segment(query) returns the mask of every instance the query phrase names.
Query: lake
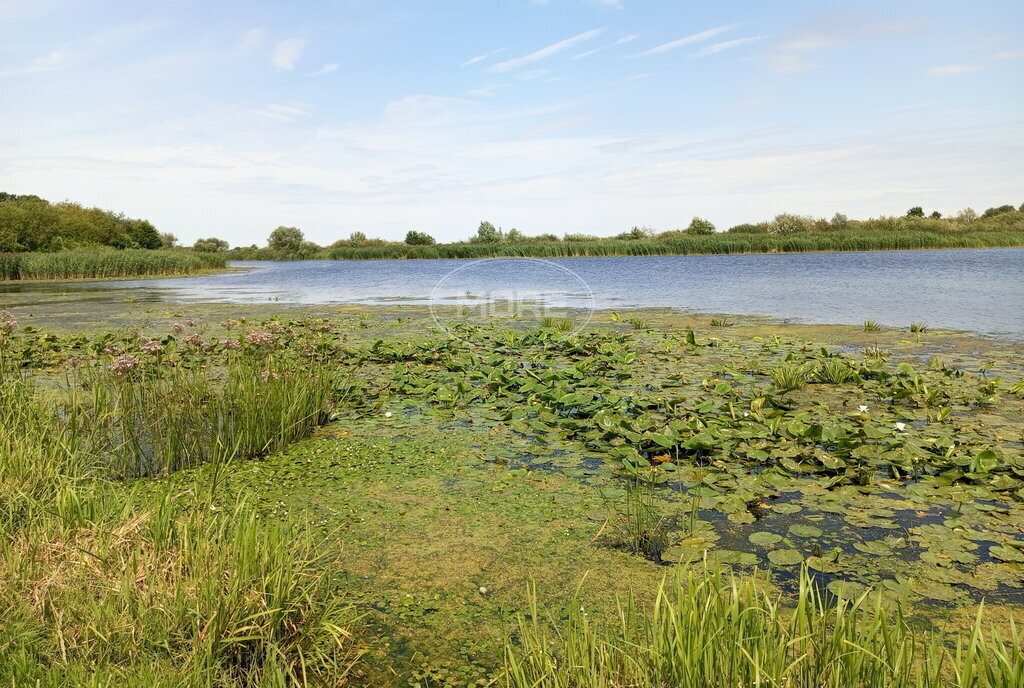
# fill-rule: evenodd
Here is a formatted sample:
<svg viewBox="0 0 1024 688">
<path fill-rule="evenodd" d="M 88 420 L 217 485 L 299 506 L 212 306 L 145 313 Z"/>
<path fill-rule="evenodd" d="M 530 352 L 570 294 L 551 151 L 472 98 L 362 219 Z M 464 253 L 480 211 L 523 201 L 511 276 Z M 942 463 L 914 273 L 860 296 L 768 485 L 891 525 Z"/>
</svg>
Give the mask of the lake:
<svg viewBox="0 0 1024 688">
<path fill-rule="evenodd" d="M 95 291 L 131 289 L 141 301 L 327 304 L 416 304 L 431 303 L 472 304 L 513 302 L 559 307 L 610 309 L 666 307 L 713 313 L 760 314 L 801 322 L 859 324 L 868 319 L 890 326 L 907 326 L 910 322 L 997 335 L 1024 336 L 1024 248 L 1005 249 L 868 252 L 541 259 L 234 262 L 250 271 L 186 278 L 49 285 L 4 285 L 0 291 Z"/>
</svg>

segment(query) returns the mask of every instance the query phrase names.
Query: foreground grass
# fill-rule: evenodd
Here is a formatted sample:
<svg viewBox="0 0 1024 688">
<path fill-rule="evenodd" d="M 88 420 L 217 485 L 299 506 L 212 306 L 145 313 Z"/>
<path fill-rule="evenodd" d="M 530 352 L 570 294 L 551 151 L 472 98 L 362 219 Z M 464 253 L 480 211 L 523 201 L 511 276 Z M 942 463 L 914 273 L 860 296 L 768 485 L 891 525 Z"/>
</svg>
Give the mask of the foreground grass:
<svg viewBox="0 0 1024 688">
<path fill-rule="evenodd" d="M 214 254 L 184 251 L 128 250 L 75 250 L 49 253 L 0 253 L 0 281 L 118 278 L 157 276 L 185 275 L 226 267 L 226 258 Z"/>
</svg>

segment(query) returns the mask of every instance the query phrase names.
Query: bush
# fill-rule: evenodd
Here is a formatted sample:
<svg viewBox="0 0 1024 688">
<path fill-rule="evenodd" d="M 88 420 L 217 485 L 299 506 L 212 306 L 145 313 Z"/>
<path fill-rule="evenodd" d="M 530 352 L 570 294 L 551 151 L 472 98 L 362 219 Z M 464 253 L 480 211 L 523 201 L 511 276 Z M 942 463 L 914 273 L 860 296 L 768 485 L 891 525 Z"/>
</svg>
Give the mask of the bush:
<svg viewBox="0 0 1024 688">
<path fill-rule="evenodd" d="M 227 241 L 212 237 L 209 238 L 199 239 L 193 244 L 193 250 L 197 252 L 206 253 L 214 253 L 228 250 L 229 246 Z"/>
<path fill-rule="evenodd" d="M 809 231 L 812 221 L 808 218 L 791 214 L 781 214 L 776 216 L 772 222 L 768 224 L 768 233 L 775 235 L 789 235 Z"/>
</svg>

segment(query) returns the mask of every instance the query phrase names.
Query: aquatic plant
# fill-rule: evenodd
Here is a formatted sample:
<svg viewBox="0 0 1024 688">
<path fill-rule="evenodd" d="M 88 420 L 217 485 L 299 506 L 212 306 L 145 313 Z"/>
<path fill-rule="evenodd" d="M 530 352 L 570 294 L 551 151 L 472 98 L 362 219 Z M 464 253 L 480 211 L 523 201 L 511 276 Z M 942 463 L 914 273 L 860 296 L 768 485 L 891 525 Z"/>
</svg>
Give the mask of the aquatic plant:
<svg viewBox="0 0 1024 688">
<path fill-rule="evenodd" d="M 928 327 L 923 323 L 918 322 L 910 323 L 910 331 L 913 333 L 923 333 L 927 331 Z"/>
<path fill-rule="evenodd" d="M 226 259 L 222 256 L 184 251 L 140 250 L 94 250 L 84 249 L 51 253 L 0 253 L 0 280 L 49 280 L 72 279 L 123 278 L 142 276 L 173 275 L 184 275 L 226 267 Z"/>
<path fill-rule="evenodd" d="M 652 482 L 644 477 L 635 477 L 630 480 L 619 503 L 613 505 L 615 513 L 612 520 L 610 541 L 613 546 L 622 548 L 634 554 L 658 561 L 669 543 L 667 522 L 657 507 Z"/>
<path fill-rule="evenodd" d="M 768 371 L 767 374 L 773 386 L 782 393 L 793 391 L 802 387 L 807 383 L 809 370 L 809 366 L 805 364 L 798 365 L 785 363 Z"/>
<path fill-rule="evenodd" d="M 820 382 L 832 384 L 843 384 L 852 380 L 855 376 L 855 371 L 850 365 L 840 358 L 831 358 L 818 365 L 813 374 L 814 379 Z"/>
<path fill-rule="evenodd" d="M 709 324 L 713 327 L 731 327 L 733 324 L 729 319 L 725 318 L 711 318 Z"/>
<path fill-rule="evenodd" d="M 863 330 L 867 332 L 876 332 L 882 330 L 882 326 L 874 320 L 868 320 L 863 323 Z"/>
</svg>

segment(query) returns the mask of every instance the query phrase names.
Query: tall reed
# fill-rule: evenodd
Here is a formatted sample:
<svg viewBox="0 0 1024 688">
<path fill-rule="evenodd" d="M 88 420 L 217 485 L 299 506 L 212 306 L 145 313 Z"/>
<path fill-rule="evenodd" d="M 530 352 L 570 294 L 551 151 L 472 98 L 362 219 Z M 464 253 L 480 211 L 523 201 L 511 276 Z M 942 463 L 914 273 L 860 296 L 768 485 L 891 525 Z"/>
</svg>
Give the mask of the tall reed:
<svg viewBox="0 0 1024 688">
<path fill-rule="evenodd" d="M 117 278 L 164 275 L 185 275 L 225 267 L 226 259 L 221 255 L 188 251 L 86 249 L 47 253 L 0 253 L 0 281 Z"/>
</svg>

